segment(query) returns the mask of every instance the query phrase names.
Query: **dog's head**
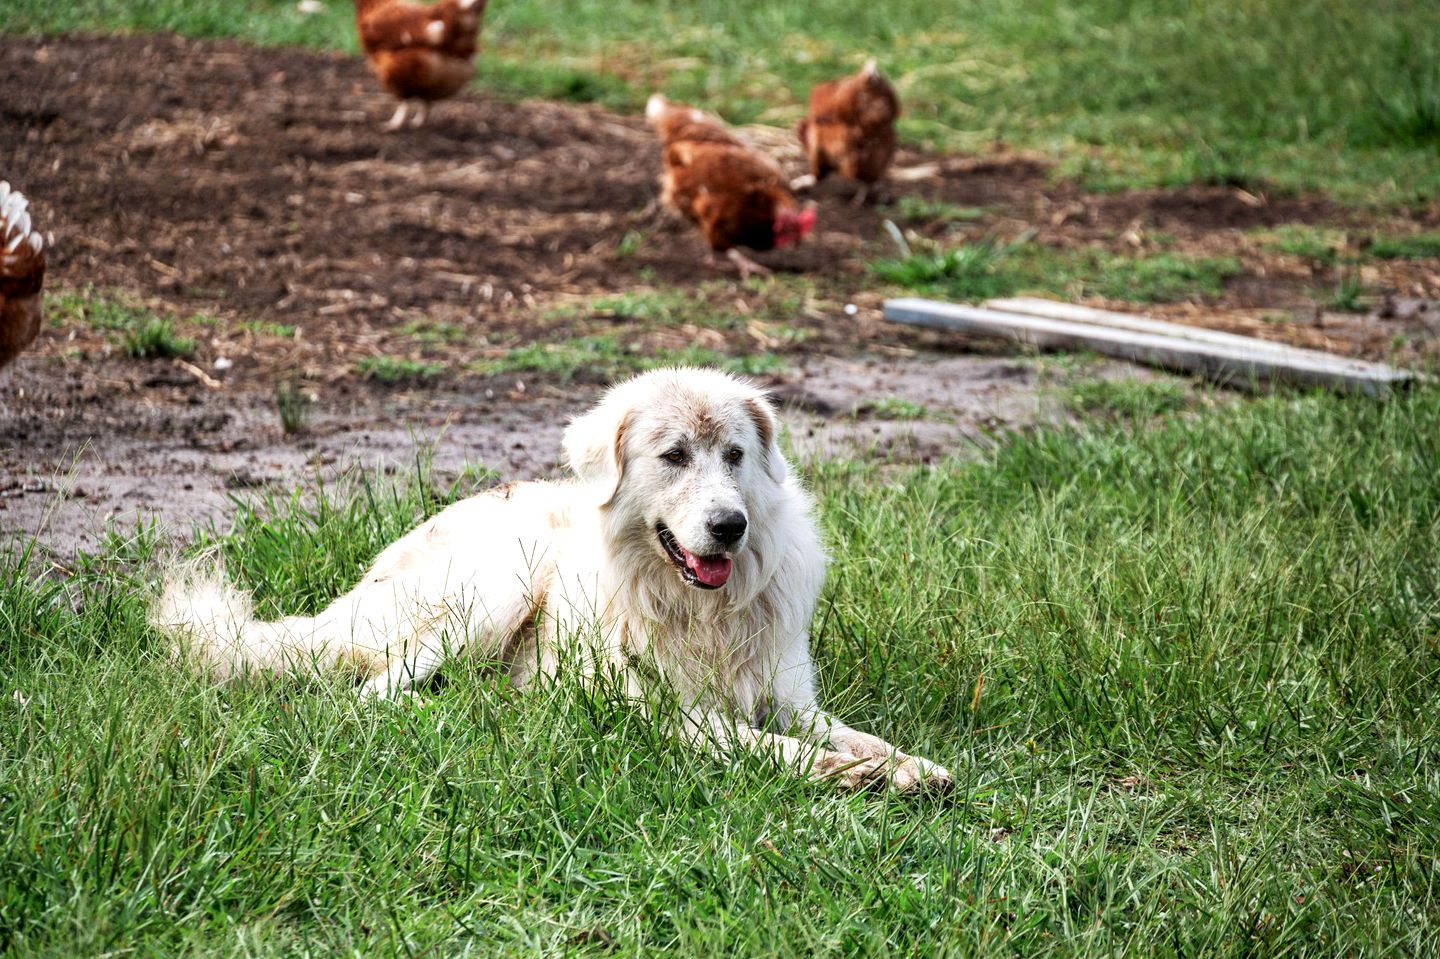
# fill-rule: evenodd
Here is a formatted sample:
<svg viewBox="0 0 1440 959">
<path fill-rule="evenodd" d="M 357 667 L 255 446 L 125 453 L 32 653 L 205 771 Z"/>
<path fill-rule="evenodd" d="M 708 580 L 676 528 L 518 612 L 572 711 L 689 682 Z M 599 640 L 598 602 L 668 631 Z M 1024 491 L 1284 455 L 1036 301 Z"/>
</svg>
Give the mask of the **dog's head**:
<svg viewBox="0 0 1440 959">
<path fill-rule="evenodd" d="M 570 422 L 563 441 L 568 461 L 581 480 L 594 486 L 614 547 L 649 550 L 656 560 L 670 564 L 683 582 L 699 589 L 719 589 L 729 581 L 734 560 L 755 537 L 752 525 L 776 498 L 776 487 L 787 479 L 787 466 L 776 444 L 776 414 L 762 391 L 736 378 L 716 371 L 684 368 L 649 372 L 613 387 L 594 410 Z"/>
</svg>

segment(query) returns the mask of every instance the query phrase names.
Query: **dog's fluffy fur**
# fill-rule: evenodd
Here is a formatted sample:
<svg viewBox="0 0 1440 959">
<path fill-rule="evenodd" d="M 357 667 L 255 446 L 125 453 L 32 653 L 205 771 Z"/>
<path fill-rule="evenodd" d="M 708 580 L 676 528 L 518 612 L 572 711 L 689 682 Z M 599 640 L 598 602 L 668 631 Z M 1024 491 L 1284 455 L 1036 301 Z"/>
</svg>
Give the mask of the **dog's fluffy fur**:
<svg viewBox="0 0 1440 959">
<path fill-rule="evenodd" d="M 950 786 L 946 770 L 842 724 L 818 707 L 807 633 L 826 565 L 809 498 L 776 445 L 776 415 L 762 392 L 724 373 L 677 368 L 642 375 L 611 388 L 594 409 L 570 422 L 563 443 L 578 483 L 518 483 L 453 504 L 383 551 L 358 585 L 316 616 L 257 622 L 247 598 L 214 571 L 173 576 L 153 610 L 152 621 L 220 678 L 351 666 L 367 677 L 361 692 L 374 696 L 402 696 L 460 650 L 504 662 L 517 683 L 554 670 L 566 653 L 619 674 L 637 695 L 658 675 L 680 696 L 687 739 L 732 754 L 736 748 L 767 749 L 799 772 L 856 787 L 888 781 L 898 789 Z"/>
</svg>

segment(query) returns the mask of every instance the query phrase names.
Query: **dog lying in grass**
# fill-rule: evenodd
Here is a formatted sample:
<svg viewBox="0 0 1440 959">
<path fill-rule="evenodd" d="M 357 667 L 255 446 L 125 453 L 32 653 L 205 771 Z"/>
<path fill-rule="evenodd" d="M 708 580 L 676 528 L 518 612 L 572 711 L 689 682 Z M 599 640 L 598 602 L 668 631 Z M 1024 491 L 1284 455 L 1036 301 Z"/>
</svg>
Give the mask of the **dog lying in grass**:
<svg viewBox="0 0 1440 959">
<path fill-rule="evenodd" d="M 887 783 L 899 790 L 947 789 L 954 783 L 946 769 L 846 725 L 819 707 L 807 634 L 827 565 L 808 496 L 776 444 L 777 416 L 762 392 L 730 375 L 698 368 L 649 372 L 611 388 L 594 409 L 572 421 L 563 437 L 566 456 L 579 481 L 518 483 L 453 504 L 383 551 L 358 585 L 316 616 L 257 622 L 248 596 L 228 585 L 216 571 L 172 575 L 152 611 L 152 622 L 213 673 L 226 679 L 256 673 L 282 674 L 350 666 L 364 675 L 363 696 L 399 698 L 460 652 L 502 661 L 517 684 L 555 672 L 562 660 L 617 674 L 638 700 L 658 677 L 679 697 L 684 737 L 729 756 L 744 748 L 768 752 L 799 773 L 855 789 Z"/>
</svg>

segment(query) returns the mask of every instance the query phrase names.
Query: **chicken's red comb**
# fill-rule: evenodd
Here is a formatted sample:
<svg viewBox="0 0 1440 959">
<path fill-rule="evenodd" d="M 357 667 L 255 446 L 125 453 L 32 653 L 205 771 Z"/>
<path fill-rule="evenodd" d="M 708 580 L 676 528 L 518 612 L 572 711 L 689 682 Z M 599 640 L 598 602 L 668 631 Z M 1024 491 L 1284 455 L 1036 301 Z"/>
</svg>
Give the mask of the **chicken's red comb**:
<svg viewBox="0 0 1440 959">
<path fill-rule="evenodd" d="M 804 209 L 798 210 L 792 208 L 783 210 L 777 214 L 774 225 L 776 247 L 781 248 L 798 243 L 813 230 L 817 217 L 816 211 L 812 206 Z"/>
</svg>

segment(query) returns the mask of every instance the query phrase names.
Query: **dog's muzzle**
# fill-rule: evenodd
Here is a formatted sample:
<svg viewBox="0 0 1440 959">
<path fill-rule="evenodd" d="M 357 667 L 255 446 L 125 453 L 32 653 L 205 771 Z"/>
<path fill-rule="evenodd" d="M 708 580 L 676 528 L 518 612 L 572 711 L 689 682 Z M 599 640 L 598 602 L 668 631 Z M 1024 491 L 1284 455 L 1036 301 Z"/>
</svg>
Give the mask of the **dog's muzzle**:
<svg viewBox="0 0 1440 959">
<path fill-rule="evenodd" d="M 685 549 L 667 527 L 661 524 L 656 527 L 657 536 L 662 548 L 686 583 L 704 589 L 717 589 L 723 587 L 731 576 L 733 561 L 727 552 L 705 556 L 696 555 Z M 743 524 L 731 542 L 737 541 L 744 531 Z"/>
</svg>

